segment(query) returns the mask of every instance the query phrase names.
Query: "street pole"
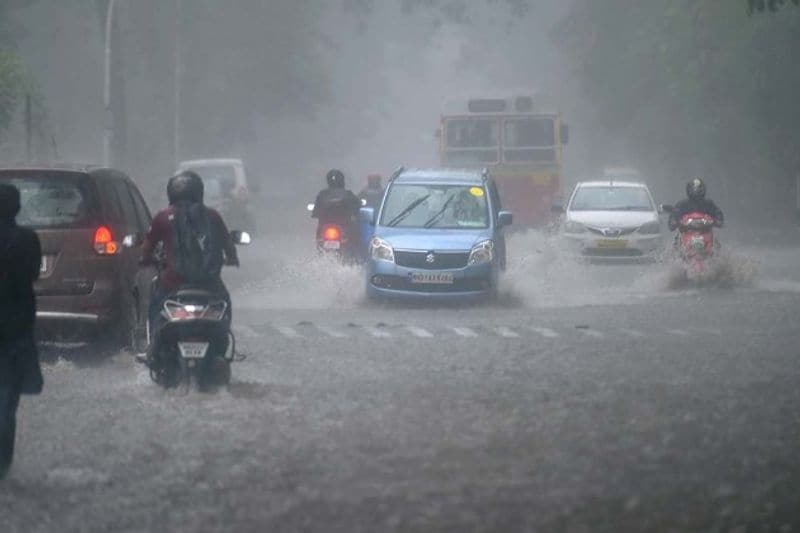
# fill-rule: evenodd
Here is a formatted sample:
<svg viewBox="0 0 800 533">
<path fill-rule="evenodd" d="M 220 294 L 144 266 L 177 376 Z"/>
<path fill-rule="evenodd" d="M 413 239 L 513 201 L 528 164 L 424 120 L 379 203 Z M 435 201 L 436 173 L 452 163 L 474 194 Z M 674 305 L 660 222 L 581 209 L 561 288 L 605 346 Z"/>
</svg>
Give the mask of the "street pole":
<svg viewBox="0 0 800 533">
<path fill-rule="evenodd" d="M 104 125 L 103 148 L 103 162 L 105 166 L 111 166 L 111 155 L 114 131 L 113 116 L 111 108 L 111 88 L 112 34 L 114 11 L 116 0 L 109 0 L 106 13 L 105 30 L 104 78 Z"/>
<path fill-rule="evenodd" d="M 181 145 L 181 84 L 183 67 L 182 62 L 181 38 L 182 20 L 182 0 L 175 0 L 175 13 L 174 74 L 173 125 L 173 170 L 177 168 L 180 161 Z"/>
</svg>

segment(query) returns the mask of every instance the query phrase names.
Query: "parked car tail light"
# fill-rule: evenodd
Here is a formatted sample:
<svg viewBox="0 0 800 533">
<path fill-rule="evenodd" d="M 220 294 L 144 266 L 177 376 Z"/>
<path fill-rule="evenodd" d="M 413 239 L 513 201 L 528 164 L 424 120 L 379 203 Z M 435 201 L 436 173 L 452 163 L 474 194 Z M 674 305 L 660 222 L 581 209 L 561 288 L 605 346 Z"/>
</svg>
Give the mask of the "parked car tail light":
<svg viewBox="0 0 800 533">
<path fill-rule="evenodd" d="M 97 253 L 101 255 L 114 255 L 118 253 L 120 248 L 119 243 L 114 240 L 111 230 L 105 226 L 99 226 L 95 232 L 94 237 L 94 248 Z"/>
</svg>

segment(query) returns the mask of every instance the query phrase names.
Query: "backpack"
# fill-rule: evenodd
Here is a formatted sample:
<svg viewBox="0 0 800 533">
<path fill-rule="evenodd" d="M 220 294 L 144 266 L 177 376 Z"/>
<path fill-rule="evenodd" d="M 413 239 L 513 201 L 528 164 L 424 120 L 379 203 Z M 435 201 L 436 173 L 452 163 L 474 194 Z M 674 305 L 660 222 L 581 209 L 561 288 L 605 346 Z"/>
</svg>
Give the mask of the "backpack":
<svg viewBox="0 0 800 533">
<path fill-rule="evenodd" d="M 222 243 L 204 205 L 198 203 L 190 204 L 181 203 L 176 206 L 173 222 L 175 253 L 175 269 L 187 285 L 204 285 L 219 280 L 223 264 Z"/>
</svg>

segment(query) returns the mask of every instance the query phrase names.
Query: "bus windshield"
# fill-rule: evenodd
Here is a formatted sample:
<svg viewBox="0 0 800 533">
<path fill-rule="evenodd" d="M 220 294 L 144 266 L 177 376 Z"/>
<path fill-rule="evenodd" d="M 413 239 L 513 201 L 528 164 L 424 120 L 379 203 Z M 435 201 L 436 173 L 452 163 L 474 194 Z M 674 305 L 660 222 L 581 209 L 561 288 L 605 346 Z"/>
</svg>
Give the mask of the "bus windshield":
<svg viewBox="0 0 800 533">
<path fill-rule="evenodd" d="M 456 166 L 464 165 L 494 163 L 498 162 L 499 134 L 498 121 L 494 118 L 454 118 L 446 121 L 446 147 L 448 164 Z"/>
</svg>

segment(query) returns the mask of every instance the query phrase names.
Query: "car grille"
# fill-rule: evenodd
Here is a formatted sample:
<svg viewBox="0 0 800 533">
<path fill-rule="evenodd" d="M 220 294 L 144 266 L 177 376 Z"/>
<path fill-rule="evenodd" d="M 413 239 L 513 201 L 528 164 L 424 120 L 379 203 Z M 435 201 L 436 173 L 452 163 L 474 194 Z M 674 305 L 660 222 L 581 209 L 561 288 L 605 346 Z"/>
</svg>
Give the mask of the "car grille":
<svg viewBox="0 0 800 533">
<path fill-rule="evenodd" d="M 469 259 L 470 252 L 432 252 L 410 251 L 394 251 L 395 263 L 399 266 L 427 270 L 459 269 L 466 267 Z M 433 257 L 433 261 L 428 261 L 429 255 Z"/>
<path fill-rule="evenodd" d="M 627 235 L 634 233 L 638 229 L 637 227 L 631 228 L 599 228 L 587 227 L 590 233 L 591 233 L 611 238 Z"/>
</svg>

